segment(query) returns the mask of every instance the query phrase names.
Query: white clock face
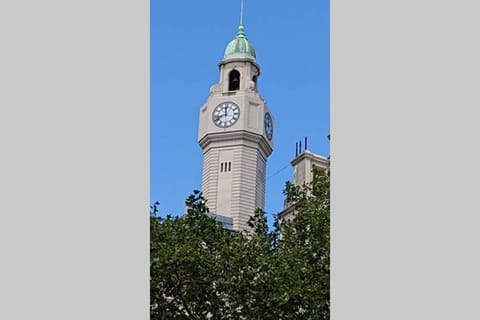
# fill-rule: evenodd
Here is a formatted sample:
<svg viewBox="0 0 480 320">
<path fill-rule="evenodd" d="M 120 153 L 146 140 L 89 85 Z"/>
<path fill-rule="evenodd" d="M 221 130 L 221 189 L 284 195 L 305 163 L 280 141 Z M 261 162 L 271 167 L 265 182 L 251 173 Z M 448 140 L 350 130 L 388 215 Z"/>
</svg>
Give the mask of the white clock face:
<svg viewBox="0 0 480 320">
<path fill-rule="evenodd" d="M 267 112 L 265 115 L 264 119 L 264 123 L 265 133 L 268 139 L 271 140 L 273 136 L 273 122 L 270 114 Z"/>
<path fill-rule="evenodd" d="M 214 110 L 212 115 L 212 119 L 215 124 L 219 127 L 224 128 L 229 127 L 236 123 L 239 118 L 240 114 L 240 109 L 235 103 L 231 102 L 224 102 L 217 106 Z"/>
</svg>

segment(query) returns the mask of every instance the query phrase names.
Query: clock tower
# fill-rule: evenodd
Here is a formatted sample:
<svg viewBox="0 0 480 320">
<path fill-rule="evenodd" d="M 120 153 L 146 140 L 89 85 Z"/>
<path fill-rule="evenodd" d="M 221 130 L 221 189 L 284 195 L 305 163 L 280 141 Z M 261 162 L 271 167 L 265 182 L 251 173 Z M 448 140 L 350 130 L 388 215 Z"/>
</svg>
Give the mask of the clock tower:
<svg viewBox="0 0 480 320">
<path fill-rule="evenodd" d="M 202 191 L 211 213 L 229 218 L 233 221 L 233 230 L 239 231 L 248 229 L 247 222 L 257 208 L 264 209 L 265 195 L 266 161 L 273 150 L 273 133 L 274 119 L 265 102 L 258 92 L 258 78 L 260 74 L 260 68 L 256 61 L 256 55 L 253 47 L 246 37 L 244 31 L 244 26 L 240 24 L 236 35 L 226 48 L 223 60 L 219 64 L 220 77 L 219 82 L 211 87 L 208 99 L 200 109 L 199 122 L 198 141 L 203 151 Z"/>
</svg>

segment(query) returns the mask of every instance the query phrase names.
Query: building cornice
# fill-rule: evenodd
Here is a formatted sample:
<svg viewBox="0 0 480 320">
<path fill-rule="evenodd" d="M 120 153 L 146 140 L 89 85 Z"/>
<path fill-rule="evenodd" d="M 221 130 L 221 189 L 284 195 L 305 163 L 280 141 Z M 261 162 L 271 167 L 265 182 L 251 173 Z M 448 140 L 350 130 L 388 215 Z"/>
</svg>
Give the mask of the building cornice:
<svg viewBox="0 0 480 320">
<path fill-rule="evenodd" d="M 259 146 L 259 148 L 264 158 L 268 157 L 273 151 L 272 147 L 270 145 L 266 140 L 264 136 L 244 130 L 236 130 L 238 131 L 233 131 L 214 133 L 210 133 L 205 135 L 198 141 L 201 147 L 205 152 L 211 147 L 212 147 L 218 143 L 220 143 L 222 147 L 228 146 L 228 142 L 231 142 L 231 146 L 240 145 L 246 145 L 251 147 L 255 147 Z"/>
<path fill-rule="evenodd" d="M 311 159 L 324 165 L 325 165 L 325 168 L 328 164 L 328 158 L 320 155 L 315 154 L 307 150 L 306 150 L 303 152 L 291 161 L 291 165 L 294 166 L 296 165 L 303 160 L 307 158 Z"/>
<path fill-rule="evenodd" d="M 251 58 L 252 57 L 245 56 L 238 54 L 237 56 L 229 57 L 220 61 L 218 65 L 220 69 L 222 65 L 225 65 L 230 63 L 241 62 L 241 63 L 248 62 L 255 66 L 257 68 L 258 74 L 259 76 L 260 74 L 260 66 L 256 63 L 255 59 Z"/>
<path fill-rule="evenodd" d="M 285 219 L 287 216 L 292 215 L 294 214 L 295 210 L 295 206 L 292 204 L 287 204 L 287 205 L 282 211 L 277 214 L 278 219 L 281 220 Z"/>
</svg>

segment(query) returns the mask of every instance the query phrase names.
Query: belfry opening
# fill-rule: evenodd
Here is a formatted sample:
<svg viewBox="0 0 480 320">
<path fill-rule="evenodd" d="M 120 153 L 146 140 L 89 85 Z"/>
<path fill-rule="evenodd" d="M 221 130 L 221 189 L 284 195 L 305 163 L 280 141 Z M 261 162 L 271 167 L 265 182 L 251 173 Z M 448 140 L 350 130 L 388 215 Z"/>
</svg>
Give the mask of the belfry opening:
<svg viewBox="0 0 480 320">
<path fill-rule="evenodd" d="M 232 70 L 229 74 L 229 91 L 235 91 L 240 89 L 240 73 L 236 70 Z"/>
</svg>

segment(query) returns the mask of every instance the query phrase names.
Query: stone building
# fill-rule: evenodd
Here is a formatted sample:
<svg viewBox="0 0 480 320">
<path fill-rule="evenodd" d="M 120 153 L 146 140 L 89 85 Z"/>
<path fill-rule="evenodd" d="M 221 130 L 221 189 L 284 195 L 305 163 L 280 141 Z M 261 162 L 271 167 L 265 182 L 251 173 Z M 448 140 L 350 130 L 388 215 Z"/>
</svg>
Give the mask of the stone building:
<svg viewBox="0 0 480 320">
<path fill-rule="evenodd" d="M 328 165 L 328 159 L 323 156 L 315 154 L 308 150 L 305 150 L 298 155 L 290 162 L 293 167 L 293 174 L 294 178 L 293 181 L 294 185 L 299 186 L 310 183 L 312 180 L 312 170 L 314 166 L 319 168 L 326 169 Z M 278 215 L 279 220 L 291 220 L 294 216 L 295 209 L 293 205 L 286 200 L 284 203 L 284 208 Z"/>
</svg>

